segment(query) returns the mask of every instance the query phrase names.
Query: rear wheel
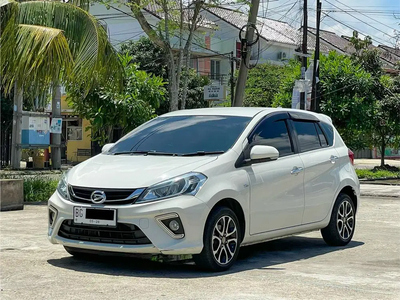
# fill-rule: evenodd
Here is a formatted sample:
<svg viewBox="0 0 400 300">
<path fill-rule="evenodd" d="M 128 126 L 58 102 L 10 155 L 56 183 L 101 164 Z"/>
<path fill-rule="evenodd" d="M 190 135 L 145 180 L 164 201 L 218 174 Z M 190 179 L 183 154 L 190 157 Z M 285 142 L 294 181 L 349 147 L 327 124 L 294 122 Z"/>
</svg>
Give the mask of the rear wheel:
<svg viewBox="0 0 400 300">
<path fill-rule="evenodd" d="M 329 245 L 334 246 L 342 246 L 346 245 L 350 242 L 352 238 L 354 233 L 356 220 L 355 217 L 355 207 L 353 201 L 349 195 L 340 193 L 338 197 L 333 208 L 331 217 L 330 222 L 327 227 L 321 230 L 321 233 L 325 242 Z"/>
<path fill-rule="evenodd" d="M 239 248 L 241 239 L 241 235 L 239 223 L 237 216 L 232 210 L 226 207 L 219 207 L 211 212 L 206 224 L 203 238 L 204 246 L 202 252 L 197 255 L 193 255 L 193 258 L 197 266 L 212 271 L 224 271 L 229 269 L 235 262 L 239 253 Z"/>
</svg>

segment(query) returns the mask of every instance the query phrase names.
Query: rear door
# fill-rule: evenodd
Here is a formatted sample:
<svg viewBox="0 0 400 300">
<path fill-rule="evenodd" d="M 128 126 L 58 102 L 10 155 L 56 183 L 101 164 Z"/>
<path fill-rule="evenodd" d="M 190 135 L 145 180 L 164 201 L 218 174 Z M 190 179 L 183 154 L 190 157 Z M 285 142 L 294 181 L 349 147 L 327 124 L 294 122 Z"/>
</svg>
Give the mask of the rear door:
<svg viewBox="0 0 400 300">
<path fill-rule="evenodd" d="M 333 142 L 321 128 L 321 121 L 295 119 L 291 121 L 295 132 L 300 153 L 300 157 L 304 165 L 305 170 L 304 173 L 305 205 L 302 223 L 304 224 L 316 222 L 323 220 L 329 212 L 337 188 L 339 184 L 339 175 L 340 163 L 337 151 L 333 146 Z"/>
</svg>

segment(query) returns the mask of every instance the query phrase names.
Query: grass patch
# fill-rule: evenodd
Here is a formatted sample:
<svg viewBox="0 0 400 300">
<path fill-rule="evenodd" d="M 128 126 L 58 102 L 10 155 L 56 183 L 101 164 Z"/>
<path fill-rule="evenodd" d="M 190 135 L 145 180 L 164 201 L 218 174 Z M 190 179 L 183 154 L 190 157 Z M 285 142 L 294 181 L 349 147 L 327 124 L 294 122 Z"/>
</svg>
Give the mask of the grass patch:
<svg viewBox="0 0 400 300">
<path fill-rule="evenodd" d="M 24 201 L 29 202 L 47 201 L 55 191 L 58 185 L 58 181 L 48 177 L 42 177 L 36 176 L 38 177 L 24 179 Z"/>
<path fill-rule="evenodd" d="M 356 168 L 356 173 L 359 179 L 376 179 L 395 178 L 400 178 L 400 169 L 399 171 L 379 170 L 357 169 Z"/>
<path fill-rule="evenodd" d="M 7 179 L 23 179 L 24 181 L 23 185 L 24 193 L 24 202 L 34 202 L 47 201 L 55 191 L 57 187 L 58 183 L 57 179 L 53 177 L 36 175 L 34 176 L 28 176 L 8 175 L 4 175 L 0 178 Z"/>
</svg>

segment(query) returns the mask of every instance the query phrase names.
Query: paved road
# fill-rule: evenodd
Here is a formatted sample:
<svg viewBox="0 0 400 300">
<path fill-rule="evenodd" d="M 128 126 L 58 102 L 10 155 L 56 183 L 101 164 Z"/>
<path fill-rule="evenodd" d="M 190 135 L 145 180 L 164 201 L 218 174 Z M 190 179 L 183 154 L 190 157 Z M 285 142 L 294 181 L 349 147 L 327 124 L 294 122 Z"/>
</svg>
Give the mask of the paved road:
<svg viewBox="0 0 400 300">
<path fill-rule="evenodd" d="M 25 211 L 9 212 L 1 212 L 0 217 L 1 240 L 0 256 L 1 299 L 68 299 L 97 299 L 273 299 L 400 299 L 400 200 L 389 198 L 382 199 L 364 198 L 358 216 L 358 223 L 353 242 L 344 248 L 334 248 L 326 246 L 317 232 L 243 248 L 241 258 L 228 273 L 203 273 L 190 264 L 162 264 L 134 259 L 106 258 L 99 260 L 84 261 L 74 259 L 66 253 L 60 245 L 51 245 L 46 238 L 46 206 L 26 206 Z"/>
</svg>

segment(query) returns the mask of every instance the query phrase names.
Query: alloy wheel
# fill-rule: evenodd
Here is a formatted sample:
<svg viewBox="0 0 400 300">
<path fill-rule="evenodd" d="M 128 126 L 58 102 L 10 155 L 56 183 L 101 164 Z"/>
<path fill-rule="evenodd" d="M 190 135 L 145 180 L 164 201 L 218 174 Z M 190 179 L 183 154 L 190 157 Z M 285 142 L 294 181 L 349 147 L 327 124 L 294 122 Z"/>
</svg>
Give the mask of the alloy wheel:
<svg viewBox="0 0 400 300">
<path fill-rule="evenodd" d="M 346 200 L 340 204 L 337 215 L 337 229 L 340 236 L 343 240 L 347 240 L 351 236 L 354 229 L 354 211 L 352 206 L 350 202 Z"/>
<path fill-rule="evenodd" d="M 212 247 L 213 255 L 217 263 L 221 265 L 225 265 L 229 263 L 233 258 L 237 250 L 238 244 L 238 231 L 237 226 L 234 220 L 229 216 L 222 216 L 216 223 L 213 231 L 212 240 Z"/>
</svg>

